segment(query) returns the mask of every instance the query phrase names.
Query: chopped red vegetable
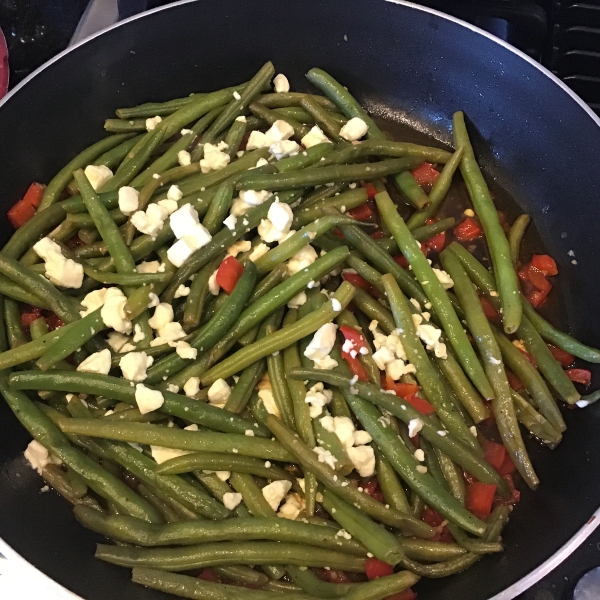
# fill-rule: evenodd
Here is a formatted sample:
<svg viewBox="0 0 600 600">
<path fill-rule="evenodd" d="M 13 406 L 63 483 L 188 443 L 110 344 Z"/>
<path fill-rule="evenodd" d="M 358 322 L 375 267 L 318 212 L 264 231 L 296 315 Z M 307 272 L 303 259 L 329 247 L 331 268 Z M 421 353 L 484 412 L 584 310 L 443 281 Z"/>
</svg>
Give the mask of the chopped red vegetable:
<svg viewBox="0 0 600 600">
<path fill-rule="evenodd" d="M 510 371 L 506 371 L 507 378 L 510 386 L 513 390 L 518 392 L 524 388 L 524 386 L 520 379 L 513 373 Z"/>
<path fill-rule="evenodd" d="M 367 343 L 363 335 L 358 331 L 352 327 L 346 325 L 342 325 L 339 329 L 346 341 L 351 342 L 353 348 L 356 352 L 360 352 L 362 348 L 368 349 Z"/>
<path fill-rule="evenodd" d="M 383 577 L 391 575 L 395 572 L 392 566 L 376 558 L 367 558 L 365 562 L 365 571 L 367 578 L 371 581 Z"/>
<path fill-rule="evenodd" d="M 232 292 L 243 273 L 244 269 L 243 265 L 233 256 L 229 256 L 221 263 L 217 271 L 216 281 L 221 288 L 228 294 Z"/>
<path fill-rule="evenodd" d="M 579 383 L 585 385 L 590 385 L 592 375 L 590 370 L 577 368 L 575 368 L 564 371 L 572 382 Z"/>
<path fill-rule="evenodd" d="M 556 263 L 552 257 L 548 255 L 544 254 L 542 255 L 533 255 L 531 262 L 532 265 L 546 276 L 553 276 L 558 274 L 558 269 Z"/>
<path fill-rule="evenodd" d="M 324 581 L 335 584 L 350 583 L 351 581 L 347 575 L 343 571 L 337 570 L 328 570 L 319 568 L 315 568 L 314 571 L 318 578 Z"/>
<path fill-rule="evenodd" d="M 544 305 L 547 299 L 548 293 L 537 290 L 533 290 L 526 295 L 527 299 L 533 307 L 539 307 Z"/>
<path fill-rule="evenodd" d="M 506 448 L 502 445 L 486 439 L 484 442 L 484 459 L 497 471 L 501 468 L 507 455 Z"/>
<path fill-rule="evenodd" d="M 518 272 L 521 279 L 525 278 L 528 281 L 538 290 L 547 294 L 551 291 L 552 285 L 543 273 L 530 263 L 528 263 Z"/>
<path fill-rule="evenodd" d="M 489 517 L 497 488 L 497 484 L 486 484 L 479 482 L 469 483 L 467 489 L 466 508 L 477 517 L 485 521 Z"/>
<path fill-rule="evenodd" d="M 425 506 L 421 519 L 430 526 L 438 529 L 438 532 L 431 541 L 437 541 L 447 543 L 452 543 L 454 540 L 446 525 L 442 525 L 446 520 L 435 510 L 427 506 Z"/>
<path fill-rule="evenodd" d="M 75 234 L 75 235 L 68 239 L 65 243 L 65 244 L 69 249 L 73 249 L 80 246 L 85 245 L 85 242 L 79 238 L 78 234 Z"/>
<path fill-rule="evenodd" d="M 8 211 L 7 216 L 13 227 L 17 229 L 21 227 L 36 214 L 36 210 L 40 203 L 45 189 L 43 185 L 34 182 L 30 186 L 22 199 L 15 203 Z"/>
<path fill-rule="evenodd" d="M 408 589 L 388 597 L 384 600 L 417 600 L 417 595 L 410 587 Z"/>
<path fill-rule="evenodd" d="M 340 227 L 337 227 L 332 230 L 332 233 L 336 236 L 340 238 L 345 239 L 345 235 L 343 233 L 339 228 Z"/>
<path fill-rule="evenodd" d="M 407 260 L 402 254 L 398 254 L 398 255 L 393 256 L 393 258 L 397 264 L 398 264 L 403 268 L 408 270 L 409 264 Z"/>
<path fill-rule="evenodd" d="M 441 232 L 437 234 L 426 240 L 421 243 L 422 248 L 426 254 L 429 249 L 435 252 L 441 252 L 445 245 L 446 239 L 446 232 Z"/>
<path fill-rule="evenodd" d="M 385 237 L 385 235 L 383 231 L 379 230 L 377 231 L 375 231 L 372 235 L 371 233 L 371 238 L 376 239 L 381 239 Z"/>
<path fill-rule="evenodd" d="M 366 484 L 362 485 L 363 491 L 372 497 L 379 502 L 384 503 L 385 501 L 384 495 L 379 486 L 377 479 L 373 478 Z"/>
<path fill-rule="evenodd" d="M 413 394 L 405 398 L 406 402 L 410 404 L 418 411 L 422 414 L 427 415 L 435 412 L 434 407 L 427 401 Z"/>
<path fill-rule="evenodd" d="M 402 398 L 406 398 L 411 396 L 417 393 L 420 389 L 417 384 L 404 383 L 400 382 L 396 382 L 390 377 L 386 376 L 384 384 L 385 389 L 394 391 L 396 395 Z"/>
<path fill-rule="evenodd" d="M 454 228 L 454 235 L 459 242 L 469 242 L 482 237 L 483 233 L 482 229 L 477 221 L 471 217 L 467 217 Z"/>
<path fill-rule="evenodd" d="M 575 357 L 571 354 L 551 344 L 547 344 L 550 351 L 554 357 L 563 367 L 567 367 L 574 363 Z"/>
<path fill-rule="evenodd" d="M 375 213 L 368 203 L 362 205 L 352 209 L 348 211 L 347 215 L 348 214 L 353 218 L 359 221 L 365 221 L 373 217 Z"/>
<path fill-rule="evenodd" d="M 355 273 L 347 273 L 342 272 L 342 278 L 350 283 L 355 287 L 360 288 L 368 292 L 370 292 L 371 284 L 361 276 Z"/>
<path fill-rule="evenodd" d="M 369 199 L 373 199 L 378 192 L 374 184 L 370 182 L 365 182 L 362 187 L 366 190 Z"/>
<path fill-rule="evenodd" d="M 25 310 L 21 314 L 21 326 L 28 329 L 32 322 L 38 319 L 42 315 L 42 311 L 39 307 L 31 306 L 27 306 Z"/>
<path fill-rule="evenodd" d="M 358 377 L 358 380 L 368 382 L 369 380 L 367 372 L 365 368 L 357 356 L 354 357 L 349 353 L 342 350 L 341 354 L 343 358 L 349 366 L 354 376 Z"/>
<path fill-rule="evenodd" d="M 203 570 L 198 576 L 199 579 L 216 583 L 221 583 L 221 581 L 219 577 L 213 570 L 209 569 L 203 569 Z"/>
<path fill-rule="evenodd" d="M 510 456 L 507 451 L 504 461 L 501 466 L 497 469 L 498 473 L 502 476 L 510 475 L 514 472 L 516 468 Z"/>
<path fill-rule="evenodd" d="M 64 326 L 64 323 L 56 314 L 52 313 L 45 317 L 49 332 Z"/>
<path fill-rule="evenodd" d="M 483 309 L 485 315 L 488 320 L 493 321 L 498 320 L 500 315 L 496 309 L 491 303 L 485 296 L 480 296 L 480 302 Z"/>
<path fill-rule="evenodd" d="M 494 500 L 494 506 L 499 505 L 507 505 L 514 506 L 519 502 L 520 498 L 520 491 L 515 488 L 513 478 L 511 474 L 503 474 L 502 476 L 508 485 L 511 492 L 511 497 L 507 499 L 502 498 L 498 495 Z"/>
<path fill-rule="evenodd" d="M 433 185 L 441 173 L 436 169 L 435 169 L 431 163 L 426 162 L 416 168 L 411 170 L 411 173 L 417 182 L 421 186 L 429 186 Z"/>
</svg>

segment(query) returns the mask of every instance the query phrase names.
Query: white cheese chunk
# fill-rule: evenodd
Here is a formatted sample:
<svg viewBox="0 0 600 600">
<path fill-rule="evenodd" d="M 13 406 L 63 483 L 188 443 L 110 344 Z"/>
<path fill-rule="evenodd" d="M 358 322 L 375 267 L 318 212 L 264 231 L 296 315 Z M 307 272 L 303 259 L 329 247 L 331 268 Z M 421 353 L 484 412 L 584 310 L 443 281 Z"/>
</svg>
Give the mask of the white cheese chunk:
<svg viewBox="0 0 600 600">
<path fill-rule="evenodd" d="M 77 366 L 77 371 L 84 372 L 95 373 L 105 375 L 109 373 L 111 366 L 111 353 L 109 349 L 104 349 L 89 356 Z"/>
<path fill-rule="evenodd" d="M 158 261 L 143 261 L 137 265 L 136 270 L 139 273 L 155 273 L 159 272 L 160 262 Z"/>
<path fill-rule="evenodd" d="M 131 352 L 127 354 L 120 359 L 119 366 L 125 379 L 136 382 L 141 382 L 145 380 L 147 376 L 146 370 L 154 363 L 154 358 L 143 352 Z"/>
<path fill-rule="evenodd" d="M 189 360 L 195 360 L 198 352 L 196 348 L 192 348 L 190 344 L 182 340 L 176 341 L 168 341 L 169 346 L 174 347 L 176 350 L 177 355 L 181 358 Z"/>
<path fill-rule="evenodd" d="M 328 450 L 320 446 L 316 446 L 313 450 L 318 456 L 318 461 L 327 465 L 333 469 L 336 469 L 337 458 Z"/>
<path fill-rule="evenodd" d="M 309 148 L 313 146 L 318 144 L 331 142 L 323 132 L 318 125 L 314 125 L 311 129 L 301 140 L 302 145 L 306 148 Z"/>
<path fill-rule="evenodd" d="M 409 421 L 408 425 L 408 429 L 409 437 L 413 437 L 418 433 L 420 432 L 423 426 L 423 422 L 420 418 L 416 418 Z"/>
<path fill-rule="evenodd" d="M 139 191 L 132 187 L 128 186 L 124 186 L 118 189 L 118 206 L 122 213 L 126 215 L 130 215 L 139 209 Z"/>
<path fill-rule="evenodd" d="M 200 387 L 200 381 L 199 377 L 190 377 L 184 385 L 183 389 L 186 396 L 190 397 L 194 397 L 199 391 Z"/>
<path fill-rule="evenodd" d="M 227 400 L 231 394 L 232 389 L 227 382 L 223 379 L 217 379 L 211 386 L 208 391 L 208 395 L 209 403 L 216 406 L 224 406 Z"/>
<path fill-rule="evenodd" d="M 223 503 L 225 507 L 229 510 L 233 510 L 241 503 L 242 499 L 242 493 L 226 492 L 223 496 Z"/>
<path fill-rule="evenodd" d="M 105 300 L 101 310 L 101 318 L 106 326 L 124 334 L 130 334 L 132 330 L 132 323 L 125 315 L 124 309 L 127 299 L 121 290 L 113 287 L 106 290 Z"/>
<path fill-rule="evenodd" d="M 182 284 L 180 285 L 179 285 L 175 292 L 174 297 L 174 299 L 188 296 L 190 292 L 190 288 Z"/>
<path fill-rule="evenodd" d="M 274 89 L 276 93 L 285 93 L 289 92 L 290 88 L 289 82 L 286 76 L 280 73 L 274 77 L 273 81 Z"/>
<path fill-rule="evenodd" d="M 208 285 L 209 291 L 212 295 L 218 295 L 220 291 L 220 287 L 216 279 L 218 271 L 218 269 L 213 272 L 208 281 Z"/>
<path fill-rule="evenodd" d="M 184 150 L 180 150 L 177 154 L 178 163 L 182 166 L 187 166 L 191 164 L 191 155 L 188 151 Z"/>
<path fill-rule="evenodd" d="M 453 288 L 454 282 L 448 273 L 441 269 L 433 268 L 433 271 L 444 289 L 448 289 Z"/>
<path fill-rule="evenodd" d="M 312 360 L 324 359 L 332 350 L 336 340 L 337 325 L 333 323 L 326 323 L 316 331 L 311 341 L 304 352 L 304 356 Z"/>
<path fill-rule="evenodd" d="M 305 510 L 306 504 L 304 498 L 298 494 L 294 493 L 291 493 L 286 496 L 285 501 L 281 506 L 277 514 L 278 517 L 292 520 L 296 520 L 300 513 Z"/>
<path fill-rule="evenodd" d="M 271 387 L 266 389 L 259 389 L 258 394 L 259 399 L 262 400 L 264 406 L 268 413 L 280 417 L 280 412 L 278 407 L 274 399 L 273 393 Z"/>
<path fill-rule="evenodd" d="M 231 213 L 223 222 L 223 223 L 228 229 L 232 231 L 235 229 L 237 222 L 237 217 L 232 214 Z"/>
<path fill-rule="evenodd" d="M 110 168 L 104 165 L 89 165 L 84 169 L 84 173 L 94 190 L 98 191 L 107 181 L 113 177 L 113 173 Z"/>
<path fill-rule="evenodd" d="M 77 289 L 81 287 L 83 279 L 83 266 L 70 259 L 63 256 L 61 248 L 58 244 L 49 238 L 45 237 L 38 241 L 33 248 L 37 255 L 45 261 L 45 275 L 53 284 L 67 288 Z"/>
<path fill-rule="evenodd" d="M 176 238 L 179 239 L 187 235 L 193 234 L 195 228 L 199 223 L 199 218 L 198 213 L 191 204 L 186 204 L 170 215 L 169 222 L 170 226 Z"/>
<path fill-rule="evenodd" d="M 154 314 L 148 321 L 149 324 L 152 329 L 159 330 L 166 326 L 169 323 L 173 321 L 174 317 L 174 313 L 173 308 L 170 304 L 166 303 L 160 303 L 156 308 Z"/>
<path fill-rule="evenodd" d="M 240 253 L 244 252 L 248 252 L 252 247 L 252 242 L 245 240 L 240 240 L 228 247 L 227 251 L 227 255 L 235 257 Z"/>
<path fill-rule="evenodd" d="M 355 447 L 347 448 L 347 453 L 355 468 L 361 477 L 369 477 L 373 475 L 375 471 L 375 457 L 373 448 L 370 446 L 364 445 Z"/>
<path fill-rule="evenodd" d="M 145 123 L 147 131 L 153 131 L 160 122 L 162 122 L 162 117 L 158 116 L 147 118 Z"/>
<path fill-rule="evenodd" d="M 331 400 L 333 396 L 332 391 L 324 389 L 323 382 L 319 382 L 309 389 L 305 396 L 305 402 L 311 406 L 309 410 L 311 418 L 315 418 L 321 415 L 323 411 L 323 407 L 327 405 Z"/>
<path fill-rule="evenodd" d="M 54 458 L 43 445 L 36 440 L 32 440 L 29 444 L 24 452 L 24 455 L 31 467 L 41 475 L 44 468 L 49 464 L 60 464 L 60 460 Z"/>
<path fill-rule="evenodd" d="M 261 243 L 254 247 L 251 253 L 248 258 L 255 263 L 258 259 L 269 251 L 269 248 L 265 243 Z"/>
<path fill-rule="evenodd" d="M 288 308 L 297 308 L 305 304 L 307 300 L 307 296 L 305 292 L 301 292 L 287 303 Z"/>
<path fill-rule="evenodd" d="M 318 259 L 318 255 L 312 246 L 308 245 L 301 250 L 289 259 L 287 264 L 290 277 L 291 276 L 308 267 Z"/>
<path fill-rule="evenodd" d="M 135 399 L 140 413 L 146 414 L 160 408 L 164 403 L 164 398 L 162 394 L 159 390 L 152 390 L 141 383 L 136 384 Z"/>
<path fill-rule="evenodd" d="M 191 452 L 179 449 L 166 448 L 164 447 L 151 445 L 150 447 L 151 453 L 153 458 L 157 464 L 161 464 L 169 460 L 183 456 Z"/>
<path fill-rule="evenodd" d="M 355 141 L 361 138 L 366 134 L 368 130 L 368 126 L 363 120 L 358 117 L 353 117 L 341 128 L 339 135 L 343 138 L 349 141 Z"/>
<path fill-rule="evenodd" d="M 301 149 L 300 145 L 296 142 L 292 140 L 281 140 L 283 141 L 276 142 L 270 145 L 269 150 L 270 154 L 275 157 L 278 161 L 286 157 L 293 156 L 297 155 Z"/>
<path fill-rule="evenodd" d="M 289 480 L 276 480 L 262 488 L 262 495 L 275 512 L 278 508 L 283 499 L 291 488 L 292 484 Z"/>
<path fill-rule="evenodd" d="M 107 341 L 109 345 L 113 350 L 115 352 L 119 352 L 129 341 L 129 337 L 118 332 L 114 331 L 109 333 Z"/>
<path fill-rule="evenodd" d="M 218 146 L 208 143 L 204 144 L 204 156 L 200 161 L 200 166 L 202 173 L 208 173 L 212 171 L 216 171 L 221 169 L 228 165 L 230 161 L 230 156 L 225 152 L 223 150 L 228 148 L 227 144 L 221 142 Z"/>
</svg>

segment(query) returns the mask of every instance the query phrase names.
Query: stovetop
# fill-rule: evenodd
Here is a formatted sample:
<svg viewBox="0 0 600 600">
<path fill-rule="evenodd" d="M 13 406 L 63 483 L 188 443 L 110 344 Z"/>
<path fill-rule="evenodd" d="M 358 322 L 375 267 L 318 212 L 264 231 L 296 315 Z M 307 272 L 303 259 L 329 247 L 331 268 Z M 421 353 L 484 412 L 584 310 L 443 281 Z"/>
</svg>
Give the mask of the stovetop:
<svg viewBox="0 0 600 600">
<path fill-rule="evenodd" d="M 596 0 L 581 1 L 540 0 L 423 0 L 418 3 L 452 14 L 487 30 L 514 45 L 546 66 L 573 88 L 600 115 L 600 3 Z M 14 86 L 38 67 L 67 46 L 88 4 L 88 0 L 0 0 L 0 25 L 7 39 L 11 71 L 10 85 Z M 572 600 L 574 586 L 585 573 L 600 564 L 600 527 L 575 552 L 557 568 L 519 597 L 518 600 Z M 122 18 L 168 3 L 164 0 L 114 0 Z"/>
</svg>

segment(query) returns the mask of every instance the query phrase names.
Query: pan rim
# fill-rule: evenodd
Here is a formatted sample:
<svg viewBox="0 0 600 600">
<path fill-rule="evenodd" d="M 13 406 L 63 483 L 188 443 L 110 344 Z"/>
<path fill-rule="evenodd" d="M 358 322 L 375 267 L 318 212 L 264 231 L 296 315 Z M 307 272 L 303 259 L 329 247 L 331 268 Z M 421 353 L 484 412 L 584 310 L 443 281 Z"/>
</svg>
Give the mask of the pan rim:
<svg viewBox="0 0 600 600">
<path fill-rule="evenodd" d="M 555 568 L 573 553 L 593 532 L 600 524 L 600 506 L 564 545 L 532 571 L 488 600 L 511 600 L 528 589 Z M 405 0 L 383 0 L 386 2 L 430 14 L 463 27 L 494 42 L 526 62 L 548 78 L 580 106 L 593 122 L 600 128 L 600 117 L 572 90 L 561 80 L 542 65 L 523 52 L 494 35 L 474 25 L 440 11 Z M 102 29 L 73 45 L 68 47 L 40 66 L 18 84 L 0 100 L 0 109 L 27 84 L 35 77 L 68 54 L 81 46 L 110 31 L 134 21 L 156 13 L 198 1 L 196 0 L 178 0 L 178 1 L 134 15 Z M 0 552 L 6 559 L 25 564 L 36 571 L 49 587 L 66 600 L 83 600 L 75 594 L 51 578 L 29 562 L 0 537 Z"/>
</svg>

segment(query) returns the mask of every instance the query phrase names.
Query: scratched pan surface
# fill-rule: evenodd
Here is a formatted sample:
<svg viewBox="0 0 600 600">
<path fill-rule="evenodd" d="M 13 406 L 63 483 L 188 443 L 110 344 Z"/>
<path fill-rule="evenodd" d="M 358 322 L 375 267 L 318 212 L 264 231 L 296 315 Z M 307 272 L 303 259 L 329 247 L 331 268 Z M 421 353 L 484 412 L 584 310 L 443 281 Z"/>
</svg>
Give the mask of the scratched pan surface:
<svg viewBox="0 0 600 600">
<path fill-rule="evenodd" d="M 118 107 L 216 89 L 247 79 L 267 60 L 273 60 L 278 72 L 285 72 L 296 90 L 308 89 L 303 76 L 312 65 L 324 68 L 345 84 L 376 115 L 410 125 L 444 143 L 450 142 L 449 127 L 453 111 L 465 110 L 485 172 L 532 216 L 543 243 L 557 260 L 561 273 L 560 303 L 565 307 L 561 325 L 585 342 L 599 344 L 600 324 L 598 317 L 600 238 L 595 234 L 600 217 L 599 124 L 582 102 L 533 62 L 484 33 L 446 17 L 412 5 L 370 0 L 312 2 L 291 0 L 223 1 L 182 3 L 142 16 L 113 28 L 58 57 L 18 88 L 0 105 L 0 210 L 4 213 L 33 180 L 46 181 L 76 153 L 103 135 L 102 121 Z M 420 600 L 511 598 L 540 575 L 539 566 L 579 532 L 600 505 L 599 436 L 600 406 L 583 411 L 565 411 L 569 429 L 560 447 L 552 453 L 532 443 L 530 448 L 542 483 L 537 493 L 525 492 L 505 534 L 506 553 L 488 557 L 463 574 L 442 580 L 421 582 L 418 587 Z M 89 600 L 152 599 L 166 596 L 130 585 L 128 571 L 96 561 L 92 556 L 97 537 L 75 524 L 68 505 L 52 493 L 40 494 L 41 479 L 23 463 L 22 452 L 30 438 L 2 402 L 0 412 L 0 538 L 33 565 L 75 593 Z M 3 245 L 11 232 L 4 220 L 0 240 Z M 574 250 L 578 264 L 572 266 L 567 251 Z"/>
</svg>

